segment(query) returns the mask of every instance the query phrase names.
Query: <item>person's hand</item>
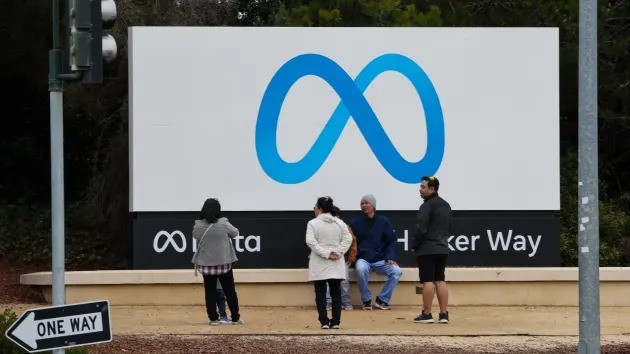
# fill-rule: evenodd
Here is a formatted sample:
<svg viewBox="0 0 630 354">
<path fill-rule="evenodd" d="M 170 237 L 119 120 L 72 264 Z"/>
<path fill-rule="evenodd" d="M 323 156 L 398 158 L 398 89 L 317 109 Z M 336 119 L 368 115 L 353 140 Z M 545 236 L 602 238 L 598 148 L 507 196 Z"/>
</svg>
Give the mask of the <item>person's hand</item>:
<svg viewBox="0 0 630 354">
<path fill-rule="evenodd" d="M 340 258 L 341 256 L 335 252 L 331 252 L 329 256 L 329 259 L 334 260 L 336 260 Z"/>
<path fill-rule="evenodd" d="M 397 263 L 395 261 L 391 260 L 387 260 L 386 263 L 393 266 L 393 265 L 397 265 Z"/>
</svg>

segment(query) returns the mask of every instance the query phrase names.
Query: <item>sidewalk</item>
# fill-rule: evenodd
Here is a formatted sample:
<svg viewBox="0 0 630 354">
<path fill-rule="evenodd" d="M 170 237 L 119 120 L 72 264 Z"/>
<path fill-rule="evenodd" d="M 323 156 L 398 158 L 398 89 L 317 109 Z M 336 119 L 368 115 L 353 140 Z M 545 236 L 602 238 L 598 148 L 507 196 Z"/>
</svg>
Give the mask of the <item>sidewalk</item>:
<svg viewBox="0 0 630 354">
<path fill-rule="evenodd" d="M 413 323 L 412 319 L 418 314 L 419 308 L 406 307 L 402 308 L 398 307 L 388 311 L 378 310 L 367 311 L 357 310 L 342 312 L 341 329 L 328 331 L 320 329 L 315 308 L 264 308 L 256 307 L 242 308 L 241 313 L 246 325 L 240 326 L 221 325 L 212 327 L 208 325 L 204 306 L 177 306 L 163 308 L 153 307 L 114 307 L 112 311 L 112 319 L 114 331 L 121 334 L 198 334 L 211 333 L 234 334 L 294 334 L 298 335 L 327 333 L 334 334 L 344 334 L 440 335 L 458 336 L 465 335 L 578 335 L 578 308 L 570 307 L 542 307 L 536 308 L 518 307 L 465 307 L 453 308 L 449 310 L 451 321 L 448 325 L 434 324 L 430 325 Z M 601 308 L 601 335 L 623 334 L 630 335 L 630 308 Z"/>
<path fill-rule="evenodd" d="M 241 312 L 245 325 L 239 326 L 225 325 L 209 326 L 204 306 L 112 306 L 111 311 L 112 328 L 115 335 L 134 334 L 189 334 L 302 335 L 342 334 L 347 335 L 381 335 L 486 336 L 523 335 L 548 336 L 578 336 L 578 307 L 454 307 L 449 309 L 451 321 L 448 325 L 438 324 L 416 324 L 411 320 L 420 312 L 418 307 L 395 307 L 388 311 L 378 310 L 366 311 L 360 310 L 342 311 L 341 330 L 320 330 L 315 307 L 298 308 L 294 307 L 273 308 L 269 307 L 243 307 Z M 601 335 L 630 335 L 630 307 L 601 307 Z M 39 306 L 27 305 L 13 305 L 18 317 L 25 310 Z M 0 305 L 1 312 L 8 305 Z M 435 307 L 434 318 L 437 312 Z"/>
</svg>

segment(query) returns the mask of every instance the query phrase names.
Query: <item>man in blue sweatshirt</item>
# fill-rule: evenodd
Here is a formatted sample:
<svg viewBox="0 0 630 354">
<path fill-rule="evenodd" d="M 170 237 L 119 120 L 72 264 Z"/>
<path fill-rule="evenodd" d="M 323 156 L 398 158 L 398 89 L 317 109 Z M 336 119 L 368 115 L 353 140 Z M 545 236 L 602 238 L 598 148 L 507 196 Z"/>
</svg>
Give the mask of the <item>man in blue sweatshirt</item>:
<svg viewBox="0 0 630 354">
<path fill-rule="evenodd" d="M 402 271 L 395 261 L 397 241 L 391 221 L 385 216 L 376 214 L 376 198 L 371 195 L 366 195 L 361 200 L 361 208 L 363 215 L 351 220 L 350 227 L 357 240 L 358 251 L 355 266 L 357 279 L 364 310 L 372 310 L 372 295 L 368 286 L 369 274 L 373 271 L 385 275 L 387 279 L 381 291 L 375 300 L 374 305 L 377 309 L 390 310 L 389 304 L 393 291 L 399 281 Z"/>
</svg>

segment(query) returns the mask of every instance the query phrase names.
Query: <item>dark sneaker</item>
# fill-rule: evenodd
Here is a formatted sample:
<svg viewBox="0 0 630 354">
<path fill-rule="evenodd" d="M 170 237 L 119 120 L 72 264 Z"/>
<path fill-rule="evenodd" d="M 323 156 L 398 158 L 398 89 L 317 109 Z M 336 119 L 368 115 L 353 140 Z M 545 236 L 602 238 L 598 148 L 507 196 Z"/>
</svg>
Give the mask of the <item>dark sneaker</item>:
<svg viewBox="0 0 630 354">
<path fill-rule="evenodd" d="M 449 323 L 449 315 L 448 311 L 445 313 L 439 313 L 439 323 L 443 323 L 445 324 Z"/>
<path fill-rule="evenodd" d="M 434 323 L 434 320 L 431 313 L 427 314 L 426 314 L 423 312 L 421 312 L 421 314 L 413 320 L 416 323 Z"/>
<path fill-rule="evenodd" d="M 375 302 L 374 306 L 379 309 L 384 310 L 389 310 L 391 309 L 388 303 L 382 301 L 377 297 L 375 301 Z"/>
<path fill-rule="evenodd" d="M 371 301 L 367 301 L 363 303 L 362 308 L 364 310 L 372 310 L 372 308 Z"/>
<path fill-rule="evenodd" d="M 321 329 L 330 329 L 330 326 L 327 324 L 323 324 L 325 325 L 321 325 Z"/>
<path fill-rule="evenodd" d="M 333 325 L 329 328 L 334 329 L 340 329 L 340 325 Z"/>
</svg>

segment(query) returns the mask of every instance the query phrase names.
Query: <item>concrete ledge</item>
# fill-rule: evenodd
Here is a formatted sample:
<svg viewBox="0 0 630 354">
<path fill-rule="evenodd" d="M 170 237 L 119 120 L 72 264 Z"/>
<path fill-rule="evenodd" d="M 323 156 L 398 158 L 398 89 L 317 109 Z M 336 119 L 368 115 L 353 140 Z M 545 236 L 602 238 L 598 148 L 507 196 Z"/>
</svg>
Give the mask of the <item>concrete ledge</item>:
<svg viewBox="0 0 630 354">
<path fill-rule="evenodd" d="M 455 306 L 482 305 L 527 306 L 578 306 L 578 268 L 449 268 L 446 275 L 450 290 L 449 303 Z M 87 301 L 106 298 L 114 305 L 200 305 L 204 304 L 203 277 L 194 277 L 194 270 L 153 270 L 89 271 L 66 272 L 66 298 L 68 303 Z M 245 306 L 312 306 L 314 302 L 313 284 L 307 283 L 307 269 L 235 269 L 235 278 L 240 303 Z M 600 268 L 601 306 L 630 306 L 630 268 Z M 421 296 L 415 293 L 418 282 L 418 271 L 414 268 L 403 268 L 403 274 L 391 300 L 391 305 L 418 305 L 421 301 Z M 51 271 L 20 275 L 21 284 L 40 286 L 47 300 L 51 302 Z M 370 277 L 370 287 L 374 299 L 385 281 L 384 277 L 373 273 Z M 358 288 L 355 283 L 354 270 L 351 270 L 351 298 L 354 305 L 361 304 Z"/>
<path fill-rule="evenodd" d="M 187 270 L 114 270 L 92 271 L 72 271 L 65 274 L 66 285 L 142 284 L 180 284 L 203 283 L 202 276 L 195 277 L 193 269 Z M 447 282 L 525 282 L 532 281 L 541 282 L 578 281 L 578 268 L 448 268 L 446 272 Z M 308 281 L 308 269 L 234 269 L 235 281 L 239 283 L 303 283 Z M 600 268 L 600 281 L 630 281 L 630 268 L 618 267 Z M 51 286 L 52 281 L 52 272 L 38 272 L 20 275 L 20 283 L 27 285 Z M 403 268 L 403 273 L 400 282 L 418 282 L 418 270 L 414 268 Z M 384 281 L 385 277 L 372 273 L 371 278 L 375 281 Z M 351 281 L 356 281 L 354 269 L 350 269 Z"/>
</svg>

